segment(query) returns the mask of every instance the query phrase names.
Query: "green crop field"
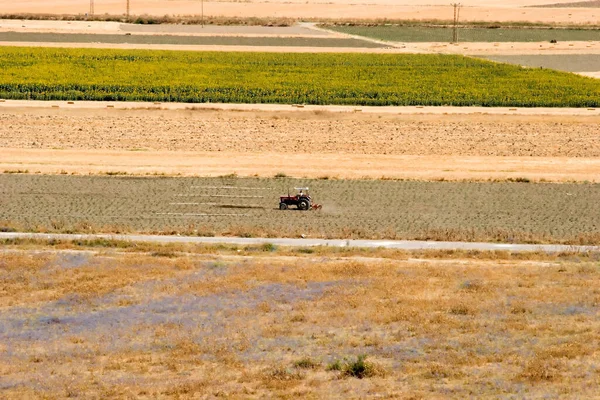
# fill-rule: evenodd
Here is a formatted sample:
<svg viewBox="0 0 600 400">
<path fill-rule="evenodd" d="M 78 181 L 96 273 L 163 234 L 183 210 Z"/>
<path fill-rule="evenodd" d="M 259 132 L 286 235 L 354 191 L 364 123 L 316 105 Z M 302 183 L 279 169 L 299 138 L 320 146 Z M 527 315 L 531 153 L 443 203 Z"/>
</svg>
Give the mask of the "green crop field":
<svg viewBox="0 0 600 400">
<path fill-rule="evenodd" d="M 488 183 L 314 180 L 239 178 L 197 178 L 12 175 L 3 173 L 0 177 L 0 227 L 39 231 L 48 230 L 64 232 L 121 231 L 156 233 L 179 233 L 197 235 L 276 236 L 296 237 L 304 233 L 316 237 L 416 239 L 522 242 L 550 242 L 600 244 L 600 216 L 596 205 L 600 203 L 600 184 L 580 184 Z M 322 211 L 278 210 L 278 197 L 292 187 L 310 186 L 315 201 L 323 205 Z"/>
<path fill-rule="evenodd" d="M 547 42 L 552 40 L 563 41 L 600 41 L 600 29 L 553 29 L 531 28 L 498 28 L 470 27 L 459 29 L 459 42 Z M 327 28 L 339 32 L 394 42 L 451 42 L 453 37 L 453 29 L 449 27 L 405 26 L 400 25 L 356 26 L 333 26 L 327 26 Z"/>
<path fill-rule="evenodd" d="M 191 102 L 345 104 L 352 105 L 418 105 L 591 107 L 600 106 L 600 81 L 551 70 L 530 69 L 453 55 L 335 54 L 310 54 L 207 52 L 35 48 L 5 47 L 0 50 L 0 98 L 42 100 L 81 100 Z"/>
</svg>

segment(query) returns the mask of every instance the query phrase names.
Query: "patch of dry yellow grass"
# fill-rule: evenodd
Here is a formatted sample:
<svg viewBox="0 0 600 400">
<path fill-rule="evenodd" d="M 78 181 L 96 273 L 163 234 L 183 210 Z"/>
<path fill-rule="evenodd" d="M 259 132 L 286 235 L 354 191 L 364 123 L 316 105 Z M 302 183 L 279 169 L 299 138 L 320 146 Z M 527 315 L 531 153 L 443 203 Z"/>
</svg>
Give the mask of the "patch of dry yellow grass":
<svg viewBox="0 0 600 400">
<path fill-rule="evenodd" d="M 374 396 L 428 398 L 494 397 L 512 395 L 534 398 L 546 396 L 579 398 L 594 396 L 599 382 L 599 345 L 600 263 L 589 260 L 566 261 L 446 259 L 417 262 L 408 258 L 342 257 L 338 254 L 303 254 L 299 256 L 275 254 L 231 255 L 229 250 L 213 250 L 213 254 L 149 253 L 97 253 L 67 252 L 30 254 L 31 250 L 0 254 L 0 311 L 2 395 L 7 398 L 46 397 L 167 398 L 210 397 L 362 398 Z M 353 364 L 363 354 L 376 373 L 360 380 L 334 366 Z"/>
</svg>

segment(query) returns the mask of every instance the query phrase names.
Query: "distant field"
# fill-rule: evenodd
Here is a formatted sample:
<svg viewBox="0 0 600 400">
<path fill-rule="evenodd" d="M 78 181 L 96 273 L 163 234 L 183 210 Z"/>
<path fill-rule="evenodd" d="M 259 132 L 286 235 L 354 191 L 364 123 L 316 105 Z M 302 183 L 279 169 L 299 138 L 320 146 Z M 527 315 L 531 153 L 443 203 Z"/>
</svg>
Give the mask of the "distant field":
<svg viewBox="0 0 600 400">
<path fill-rule="evenodd" d="M 490 55 L 480 56 L 483 58 L 504 63 L 508 63 L 531 67 L 540 68 L 540 67 L 572 72 L 589 72 L 600 71 L 600 55 L 594 54 L 572 54 L 568 55 Z"/>
<path fill-rule="evenodd" d="M 371 48 L 386 47 L 383 45 L 358 39 L 332 38 L 273 37 L 213 36 L 156 35 L 145 35 L 81 34 L 17 32 L 0 32 L 0 41 L 13 42 L 41 42 L 64 43 L 76 43 L 147 44 L 196 45 L 243 46 L 285 46 L 298 47 L 302 46 L 309 47 L 356 47 Z"/>
<path fill-rule="evenodd" d="M 564 29 L 537 29 L 501 28 L 496 29 L 484 28 L 464 28 L 459 30 L 459 41 L 464 42 L 547 42 L 551 40 L 564 41 L 600 41 L 600 30 Z M 393 42 L 452 42 L 453 28 L 444 28 L 409 26 L 381 26 L 327 26 L 327 28 L 339 32 Z"/>
<path fill-rule="evenodd" d="M 597 209 L 600 199 L 600 185 L 578 184 L 490 183 L 313 180 L 233 178 L 141 178 L 119 177 L 13 175 L 0 175 L 0 221 L 6 221 L 1 226 L 27 230 L 78 231 L 108 231 L 173 232 L 195 235 L 278 236 L 296 237 L 302 234 L 320 237 L 459 240 L 473 241 L 545 242 L 600 244 L 600 216 Z M 310 187 L 317 203 L 324 204 L 321 212 L 278 211 L 278 196 L 299 185 Z"/>
<path fill-rule="evenodd" d="M 566 3 L 555 3 L 537 6 L 531 6 L 529 7 L 550 8 L 580 8 L 578 7 L 585 8 L 600 8 L 600 1 L 596 0 L 592 0 L 590 1 L 585 1 Z"/>
<path fill-rule="evenodd" d="M 600 105 L 600 82 L 591 79 L 549 70 L 534 70 L 453 55 L 333 54 L 291 54 L 212 52 L 172 52 L 166 51 L 24 48 L 2 48 L 0 55 L 0 98 L 42 100 L 110 100 L 251 103 L 382 105 L 522 106 L 593 107 Z"/>
</svg>

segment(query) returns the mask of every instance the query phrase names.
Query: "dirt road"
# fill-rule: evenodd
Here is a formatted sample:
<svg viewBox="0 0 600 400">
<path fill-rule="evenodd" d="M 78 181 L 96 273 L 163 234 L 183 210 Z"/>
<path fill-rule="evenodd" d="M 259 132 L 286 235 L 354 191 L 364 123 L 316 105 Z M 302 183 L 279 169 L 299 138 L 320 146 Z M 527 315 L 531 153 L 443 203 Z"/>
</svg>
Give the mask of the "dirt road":
<svg viewBox="0 0 600 400">
<path fill-rule="evenodd" d="M 599 251 L 598 246 L 546 245 L 462 242 L 409 241 L 375 240 L 303 239 L 281 238 L 249 238 L 227 237 L 196 237 L 141 235 L 94 235 L 60 234 L 16 233 L 0 233 L 0 239 L 13 239 L 18 238 L 48 240 L 87 240 L 104 239 L 135 242 L 162 243 L 191 243 L 214 244 L 222 243 L 239 245 L 272 244 L 277 246 L 304 247 L 322 246 L 337 247 L 366 248 L 382 248 L 406 250 L 464 250 L 487 251 L 532 252 L 578 252 Z"/>
</svg>

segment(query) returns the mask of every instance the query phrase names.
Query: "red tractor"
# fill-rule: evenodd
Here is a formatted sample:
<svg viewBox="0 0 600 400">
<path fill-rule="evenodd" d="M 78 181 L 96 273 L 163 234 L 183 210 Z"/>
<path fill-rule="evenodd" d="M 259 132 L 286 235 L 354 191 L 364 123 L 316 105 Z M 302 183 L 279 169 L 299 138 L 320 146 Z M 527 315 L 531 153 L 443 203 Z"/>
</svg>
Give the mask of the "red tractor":
<svg viewBox="0 0 600 400">
<path fill-rule="evenodd" d="M 307 187 L 301 188 L 294 188 L 299 192 L 294 196 L 289 195 L 280 197 L 279 210 L 287 210 L 291 206 L 295 206 L 299 210 L 308 210 L 314 208 L 319 205 L 312 204 L 312 199 L 308 192 L 309 188 Z"/>
</svg>

